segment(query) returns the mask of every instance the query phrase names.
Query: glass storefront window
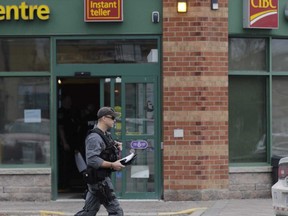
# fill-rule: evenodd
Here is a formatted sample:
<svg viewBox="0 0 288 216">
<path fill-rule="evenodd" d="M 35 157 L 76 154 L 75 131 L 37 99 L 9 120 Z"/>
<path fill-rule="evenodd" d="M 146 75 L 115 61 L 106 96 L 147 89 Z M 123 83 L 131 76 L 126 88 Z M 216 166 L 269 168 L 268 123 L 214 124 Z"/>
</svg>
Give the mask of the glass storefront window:
<svg viewBox="0 0 288 216">
<path fill-rule="evenodd" d="M 288 69 L 288 40 L 286 39 L 273 39 L 272 42 L 272 70 L 275 71 L 287 71 Z"/>
<path fill-rule="evenodd" d="M 0 72 L 8 72 L 39 71 L 50 71 L 50 40 L 47 38 L 0 38 Z"/>
<path fill-rule="evenodd" d="M 229 79 L 229 158 L 230 162 L 235 163 L 264 162 L 267 160 L 267 130 L 266 126 L 267 122 L 266 99 L 266 78 L 261 76 L 230 76 Z"/>
<path fill-rule="evenodd" d="M 267 69 L 266 58 L 266 41 L 265 39 L 253 38 L 230 38 L 229 41 L 229 70 L 233 70 L 256 71 L 266 71 Z"/>
<path fill-rule="evenodd" d="M 0 76 L 0 111 L 0 164 L 49 164 L 50 160 L 50 126 L 49 103 L 50 92 L 49 83 L 49 78 L 39 77 L 11 77 L 1 78 Z"/>
<path fill-rule="evenodd" d="M 278 158 L 286 156 L 288 156 L 288 108 L 287 110 L 288 104 L 288 77 L 273 77 L 272 90 L 272 111 L 273 109 L 272 116 L 272 157 L 276 157 Z"/>
<path fill-rule="evenodd" d="M 88 40 L 85 39 L 81 40 L 56 40 L 57 58 L 57 64 L 90 64 L 121 63 L 154 63 L 158 62 L 157 39 L 144 40 L 140 39 L 129 39 L 121 40 L 117 39 L 113 40 Z"/>
</svg>

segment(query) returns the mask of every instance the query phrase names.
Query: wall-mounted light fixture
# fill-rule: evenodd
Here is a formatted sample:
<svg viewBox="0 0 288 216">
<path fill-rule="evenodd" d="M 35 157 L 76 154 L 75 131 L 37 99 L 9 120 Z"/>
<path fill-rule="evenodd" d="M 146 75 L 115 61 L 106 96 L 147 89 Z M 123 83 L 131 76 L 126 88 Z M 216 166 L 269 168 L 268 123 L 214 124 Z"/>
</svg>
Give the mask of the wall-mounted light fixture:
<svg viewBox="0 0 288 216">
<path fill-rule="evenodd" d="M 177 12 L 180 13 L 186 13 L 188 8 L 187 4 L 187 0 L 177 0 Z"/>
</svg>

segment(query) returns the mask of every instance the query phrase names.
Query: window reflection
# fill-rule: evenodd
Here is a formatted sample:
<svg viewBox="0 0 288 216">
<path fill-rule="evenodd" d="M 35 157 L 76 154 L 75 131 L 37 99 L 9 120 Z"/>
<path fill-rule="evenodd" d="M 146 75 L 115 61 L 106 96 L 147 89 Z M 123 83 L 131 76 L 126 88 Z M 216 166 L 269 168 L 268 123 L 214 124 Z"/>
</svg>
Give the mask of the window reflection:
<svg viewBox="0 0 288 216">
<path fill-rule="evenodd" d="M 267 67 L 266 62 L 266 43 L 265 39 L 253 38 L 230 38 L 229 41 L 229 69 L 232 70 L 252 70 L 265 71 Z"/>
<path fill-rule="evenodd" d="M 284 39 L 273 39 L 272 42 L 272 70 L 275 71 L 287 71 L 288 65 L 288 44 L 288 40 Z"/>
<path fill-rule="evenodd" d="M 22 164 L 31 163 L 48 164 L 50 156 L 50 127 L 49 104 L 49 96 L 50 92 L 49 85 L 49 78 L 16 77 L 12 78 L 0 78 L 3 85 L 0 86 L 0 146 L 0 164 Z"/>
<path fill-rule="evenodd" d="M 125 40 L 59 40 L 56 42 L 57 52 L 57 64 L 75 64 L 79 63 L 84 64 L 92 64 L 115 63 L 151 63 L 158 62 L 157 40 L 153 39 L 149 40 L 136 40 L 129 39 Z"/>
<path fill-rule="evenodd" d="M 288 81 L 287 77 L 273 77 L 272 100 L 272 136 L 272 155 L 273 157 L 277 157 L 279 158 L 288 156 L 288 112 L 287 108 L 288 104 Z"/>
<path fill-rule="evenodd" d="M 267 108 L 266 93 L 266 77 L 248 76 L 230 76 L 229 79 L 229 159 L 231 163 L 265 162 L 267 157 L 267 113 L 266 106 Z"/>
<path fill-rule="evenodd" d="M 144 84 L 140 83 L 138 84 L 132 83 L 134 84 L 126 84 L 126 120 L 125 118 L 126 124 L 126 134 L 131 135 L 140 135 L 145 134 L 154 135 L 154 105 L 153 103 L 154 99 L 154 95 L 153 84 L 148 83 Z"/>
<path fill-rule="evenodd" d="M 50 43 L 48 38 L 0 38 L 0 71 L 10 72 L 11 71 L 17 72 L 26 71 L 50 71 Z"/>
</svg>

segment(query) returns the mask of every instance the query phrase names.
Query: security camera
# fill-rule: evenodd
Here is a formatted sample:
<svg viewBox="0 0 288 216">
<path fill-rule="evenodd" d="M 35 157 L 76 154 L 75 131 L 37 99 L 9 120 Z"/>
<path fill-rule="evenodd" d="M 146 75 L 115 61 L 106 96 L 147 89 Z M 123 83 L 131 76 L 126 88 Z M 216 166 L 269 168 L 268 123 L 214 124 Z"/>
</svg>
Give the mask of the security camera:
<svg viewBox="0 0 288 216">
<path fill-rule="evenodd" d="M 157 11 L 153 11 L 152 14 L 152 22 L 155 23 L 159 23 L 160 18 L 159 17 L 159 12 Z"/>
</svg>

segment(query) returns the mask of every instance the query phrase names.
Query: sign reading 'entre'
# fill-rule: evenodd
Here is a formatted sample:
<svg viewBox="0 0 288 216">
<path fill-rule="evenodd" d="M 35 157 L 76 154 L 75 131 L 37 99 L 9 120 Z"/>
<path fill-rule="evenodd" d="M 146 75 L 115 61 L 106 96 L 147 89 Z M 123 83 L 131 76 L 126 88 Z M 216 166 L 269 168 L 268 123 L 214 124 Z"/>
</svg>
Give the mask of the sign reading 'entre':
<svg viewBox="0 0 288 216">
<path fill-rule="evenodd" d="M 123 21 L 123 1 L 121 0 L 84 0 L 84 18 L 85 22 L 118 22 Z"/>
<path fill-rule="evenodd" d="M 26 2 L 23 2 L 19 5 L 0 5 L 0 21 L 10 20 L 14 20 L 18 21 L 19 20 L 23 20 L 27 21 L 30 20 L 34 20 L 36 16 L 39 20 L 48 20 L 50 15 L 50 10 L 48 6 L 46 5 L 27 5 Z"/>
</svg>

